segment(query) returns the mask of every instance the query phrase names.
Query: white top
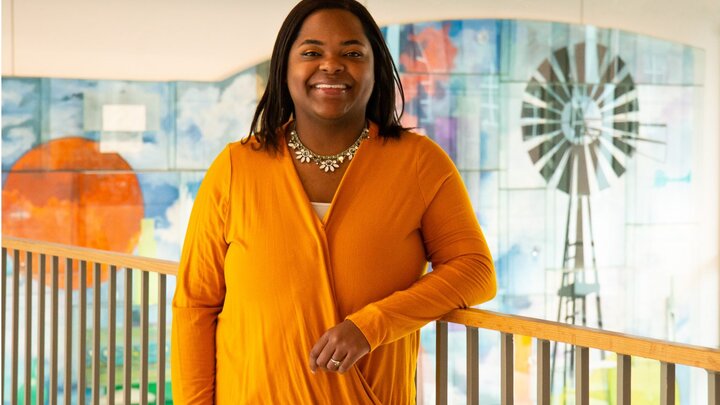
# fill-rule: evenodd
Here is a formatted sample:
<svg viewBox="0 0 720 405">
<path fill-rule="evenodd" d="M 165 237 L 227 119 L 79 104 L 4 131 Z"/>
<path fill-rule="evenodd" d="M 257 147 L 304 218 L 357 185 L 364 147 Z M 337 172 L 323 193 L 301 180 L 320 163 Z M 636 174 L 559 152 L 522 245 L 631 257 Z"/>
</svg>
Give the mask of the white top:
<svg viewBox="0 0 720 405">
<path fill-rule="evenodd" d="M 322 221 L 325 215 L 329 209 L 331 204 L 329 203 L 315 202 L 311 202 L 312 205 L 317 214 L 321 221 Z"/>
</svg>

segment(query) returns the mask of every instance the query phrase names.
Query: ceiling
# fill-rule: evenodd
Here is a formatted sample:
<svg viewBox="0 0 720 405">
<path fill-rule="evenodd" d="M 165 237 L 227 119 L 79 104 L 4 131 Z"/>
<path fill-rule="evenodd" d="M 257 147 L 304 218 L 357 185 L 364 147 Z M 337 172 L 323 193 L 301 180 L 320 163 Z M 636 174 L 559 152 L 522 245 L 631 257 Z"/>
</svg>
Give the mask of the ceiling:
<svg viewBox="0 0 720 405">
<path fill-rule="evenodd" d="M 2 5 L 2 74 L 8 76 L 116 79 L 165 81 L 179 80 L 215 81 L 267 59 L 279 26 L 296 0 L 212 0 L 205 2 L 185 0 L 33 0 L 3 0 Z M 601 2 L 574 0 L 364 0 L 365 4 L 380 24 L 463 18 L 513 18 L 557 21 L 623 28 L 703 47 L 703 38 L 713 38 L 716 44 L 720 39 L 720 0 L 687 0 L 681 3 L 673 0 L 608 0 Z"/>
</svg>

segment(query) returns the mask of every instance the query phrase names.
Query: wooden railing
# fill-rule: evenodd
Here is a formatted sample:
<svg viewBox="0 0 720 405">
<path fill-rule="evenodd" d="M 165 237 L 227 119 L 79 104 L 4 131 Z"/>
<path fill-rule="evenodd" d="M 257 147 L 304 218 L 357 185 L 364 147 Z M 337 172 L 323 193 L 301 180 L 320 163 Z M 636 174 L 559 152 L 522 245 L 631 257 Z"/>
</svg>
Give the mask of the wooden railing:
<svg viewBox="0 0 720 405">
<path fill-rule="evenodd" d="M 6 340 L 10 340 L 10 351 L 2 350 L 2 391 L 0 403 L 33 403 L 54 405 L 61 401 L 65 404 L 85 405 L 87 389 L 91 390 L 91 404 L 115 404 L 117 394 L 125 404 L 149 404 L 149 375 L 148 362 L 151 345 L 149 339 L 149 298 L 150 274 L 157 278 L 157 307 L 155 391 L 151 402 L 165 404 L 166 366 L 166 277 L 177 273 L 177 263 L 128 255 L 58 244 L 3 237 L 2 244 L 2 328 L 1 347 L 6 348 Z M 123 308 L 122 326 L 123 356 L 116 359 L 117 308 L 118 275 L 122 275 L 121 283 Z M 91 349 L 87 348 L 87 270 L 92 270 L 92 308 Z M 101 327 L 102 296 L 101 277 L 107 277 L 107 328 Z M 49 392 L 45 392 L 45 340 L 49 342 Z M 140 277 L 139 305 L 133 306 L 133 276 Z M 121 389 L 116 393 L 116 369 L 117 359 L 123 362 Z M 138 388 L 133 391 L 133 365 L 139 366 Z M 74 311 L 73 298 L 77 294 L 78 322 L 73 322 Z M 100 366 L 103 356 L 100 341 L 106 339 L 105 366 Z M 64 318 L 64 338 L 60 347 L 60 317 Z M 20 329 L 21 315 L 21 297 L 23 298 L 24 328 Z M 87 384 L 87 366 L 88 354 L 90 358 L 90 385 Z M 50 288 L 50 304 L 45 303 L 47 283 Z M 139 325 L 134 327 L 133 313 L 139 312 Z M 22 379 L 19 359 L 21 344 L 23 349 Z M 5 369 L 5 357 L 11 356 L 10 370 Z M 73 286 L 70 290 L 60 287 L 60 272 L 65 286 Z M 133 360 L 135 347 L 139 347 L 139 358 Z M 6 392 L 5 381 L 10 376 L 9 392 Z M 9 265 L 8 260 L 12 260 L 12 273 L 8 274 Z M 60 356 L 65 360 L 61 370 L 59 363 Z M 12 298 L 11 306 L 6 302 L 8 295 Z M 45 309 L 47 305 L 50 309 L 48 320 Z M 101 382 L 101 370 L 107 373 Z M 6 325 L 8 312 L 10 316 L 10 325 Z M 19 393 L 19 384 L 22 380 L 23 390 Z M 59 306 L 62 293 L 64 305 Z M 33 356 L 33 341 L 37 347 Z M 73 327 L 78 329 L 73 338 Z M 60 385 L 60 373 L 64 378 Z M 46 334 L 46 323 L 50 330 Z"/>
<path fill-rule="evenodd" d="M 17 404 L 21 396 L 24 403 L 51 404 L 57 404 L 62 399 L 65 404 L 84 404 L 88 388 L 92 403 L 115 403 L 115 385 L 118 274 L 122 273 L 123 311 L 123 349 L 123 363 L 122 390 L 117 393 L 124 403 L 165 404 L 166 364 L 166 276 L 176 275 L 177 263 L 70 246 L 5 237 L 2 241 L 2 349 L 9 338 L 10 351 L 2 350 L 2 403 Z M 617 404 L 630 404 L 631 356 L 657 360 L 661 366 L 661 404 L 675 404 L 675 364 L 708 370 L 708 404 L 720 405 L 720 350 L 681 344 L 554 322 L 475 309 L 451 311 L 436 323 L 436 403 L 445 405 L 448 400 L 448 323 L 465 324 L 467 332 L 467 404 L 479 404 L 479 329 L 501 332 L 501 404 L 514 403 L 513 335 L 532 336 L 537 342 L 537 404 L 551 404 L 551 343 L 571 345 L 574 349 L 575 404 L 589 404 L 589 348 L 617 353 Z M 149 398 L 149 290 L 151 273 L 157 280 L 156 384 L 154 398 Z M 140 350 L 137 398 L 132 398 L 133 366 L 133 278 L 135 274 L 140 276 L 139 330 Z M 87 349 L 87 268 L 93 269 L 91 349 Z M 77 269 L 78 323 L 73 323 L 73 294 L 65 294 L 59 284 L 61 271 L 65 286 L 73 286 L 73 272 L 65 269 Z M 108 328 L 101 326 L 102 296 L 101 277 L 107 273 Z M 45 371 L 44 367 L 45 339 L 49 344 L 49 392 L 44 392 Z M 64 346 L 60 347 L 59 328 L 60 315 L 64 315 Z M 59 384 L 59 354 L 62 349 L 64 385 Z M 106 367 L 101 366 L 103 340 L 107 341 Z M 49 276 L 50 304 L 45 303 L 45 287 Z M 91 364 L 90 385 L 86 380 L 88 356 Z M 74 352 L 77 364 L 76 380 L 72 378 Z M 77 328 L 77 336 L 86 336 L 73 342 L 72 326 Z M 24 350 L 22 376 L 19 359 L 21 345 Z M 75 382 L 78 388 L 76 399 L 69 388 Z M 10 354 L 10 370 L 5 370 L 5 357 Z M 10 390 L 6 392 L 6 371 L 10 376 Z M 61 292 L 64 296 L 64 308 L 58 304 Z M 42 381 L 33 389 L 29 381 Z M 24 318 L 19 314 L 23 297 Z M 31 347 L 35 335 L 35 357 Z M 48 321 L 45 311 L 46 306 L 50 307 Z M 51 332 L 46 336 L 46 322 Z M 101 369 L 108 374 L 101 379 Z M 8 260 L 13 260 L 10 273 Z M 7 297 L 13 298 L 8 307 Z"/>
<path fill-rule="evenodd" d="M 685 365 L 707 370 L 708 376 L 708 404 L 720 405 L 720 350 L 639 337 L 608 331 L 476 309 L 465 309 L 451 311 L 438 322 L 437 333 L 437 370 L 438 404 L 447 404 L 447 323 L 464 324 L 467 328 L 467 370 L 468 404 L 478 404 L 479 391 L 477 375 L 479 371 L 478 328 L 501 332 L 501 404 L 513 404 L 513 335 L 532 336 L 537 342 L 537 404 L 550 404 L 550 341 L 575 346 L 575 404 L 589 404 L 589 348 L 617 353 L 617 405 L 630 404 L 631 373 L 630 357 L 639 357 L 659 361 L 661 366 L 660 395 L 662 405 L 675 404 L 675 365 Z"/>
</svg>

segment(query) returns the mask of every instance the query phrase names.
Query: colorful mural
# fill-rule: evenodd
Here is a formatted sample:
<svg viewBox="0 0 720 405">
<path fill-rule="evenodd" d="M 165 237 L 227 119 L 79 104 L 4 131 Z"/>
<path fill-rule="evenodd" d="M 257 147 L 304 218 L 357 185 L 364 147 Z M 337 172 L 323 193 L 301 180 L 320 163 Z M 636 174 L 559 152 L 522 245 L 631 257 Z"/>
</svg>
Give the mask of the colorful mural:
<svg viewBox="0 0 720 405">
<path fill-rule="evenodd" d="M 460 170 L 496 260 L 500 290 L 497 298 L 484 308 L 555 320 L 562 297 L 558 292 L 568 269 L 591 270 L 600 306 L 587 309 L 588 326 L 596 326 L 601 317 L 607 329 L 707 346 L 702 330 L 718 325 L 703 325 L 691 315 L 699 302 L 711 299 L 688 288 L 707 276 L 691 254 L 697 227 L 693 161 L 698 145 L 704 68 L 702 51 L 680 44 L 616 30 L 560 23 L 499 20 L 458 20 L 387 26 L 382 29 L 401 74 L 407 100 L 404 123 L 430 136 L 448 152 Z M 2 157 L 3 183 L 3 234 L 59 241 L 178 260 L 190 208 L 206 168 L 225 144 L 246 135 L 268 65 L 263 63 L 217 83 L 175 82 L 171 83 L 3 78 Z M 481 332 L 481 403 L 499 403 L 499 336 Z M 530 339 L 516 337 L 516 401 L 533 404 L 534 346 Z M 451 330 L 451 404 L 465 401 L 465 329 Z M 423 330 L 419 403 L 434 403 L 434 328 Z M 592 396 L 599 403 L 613 403 L 613 365 L 594 352 L 591 373 L 598 389 Z M 696 403 L 705 378 L 678 367 L 678 390 L 680 403 Z M 653 403 L 657 369 L 643 365 L 635 375 L 644 387 L 633 394 L 635 403 Z M 561 367 L 556 371 L 555 400 L 564 396 Z M 580 239 L 593 242 L 590 247 L 568 253 L 568 246 Z M 567 232 L 568 222 L 581 223 L 580 231 Z M 106 215 L 116 211 L 122 220 Z"/>
<path fill-rule="evenodd" d="M 11 168 L 3 186 L 3 233 L 14 236 L 123 252 L 132 252 L 138 241 L 140 221 L 143 217 L 143 200 L 137 177 L 128 163 L 116 153 L 101 153 L 97 142 L 83 138 L 66 137 L 53 140 L 35 147 L 19 158 Z"/>
</svg>

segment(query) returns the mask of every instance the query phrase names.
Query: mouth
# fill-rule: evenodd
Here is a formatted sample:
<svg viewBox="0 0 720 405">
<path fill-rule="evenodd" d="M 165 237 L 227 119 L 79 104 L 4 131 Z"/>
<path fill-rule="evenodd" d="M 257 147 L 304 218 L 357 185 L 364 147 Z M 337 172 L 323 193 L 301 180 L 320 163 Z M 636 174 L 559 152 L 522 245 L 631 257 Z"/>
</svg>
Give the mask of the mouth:
<svg viewBox="0 0 720 405">
<path fill-rule="evenodd" d="M 350 88 L 351 87 L 345 84 L 332 84 L 322 83 L 318 83 L 311 86 L 312 88 L 322 90 L 346 90 Z"/>
</svg>

